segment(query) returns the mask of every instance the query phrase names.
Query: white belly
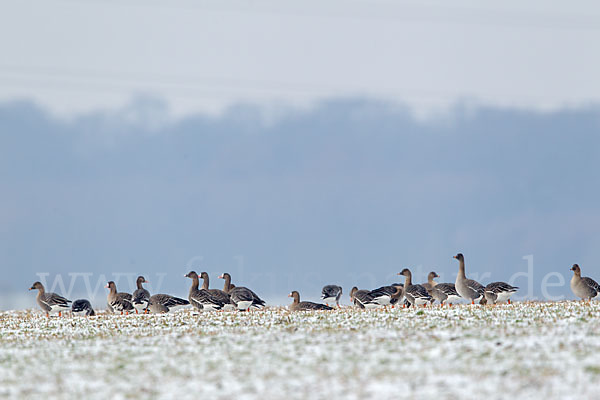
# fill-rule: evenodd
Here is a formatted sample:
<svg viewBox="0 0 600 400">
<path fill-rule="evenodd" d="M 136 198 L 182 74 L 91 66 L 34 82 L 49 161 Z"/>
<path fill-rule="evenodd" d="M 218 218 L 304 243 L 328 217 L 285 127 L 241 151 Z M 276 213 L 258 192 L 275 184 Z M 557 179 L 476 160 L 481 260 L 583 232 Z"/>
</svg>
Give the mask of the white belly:
<svg viewBox="0 0 600 400">
<path fill-rule="evenodd" d="M 418 305 L 424 305 L 429 303 L 429 300 L 428 300 L 424 298 L 415 298 L 415 304 Z"/>
<path fill-rule="evenodd" d="M 450 295 L 445 301 L 445 303 L 455 303 L 459 302 L 463 300 L 460 296 L 454 295 Z"/>
<path fill-rule="evenodd" d="M 54 305 L 49 307 L 52 309 L 48 312 L 50 313 L 54 313 L 63 312 L 69 309 L 71 307 L 60 305 Z"/>
<path fill-rule="evenodd" d="M 324 303 L 335 303 L 336 301 L 336 297 L 327 297 L 323 299 Z"/>
<path fill-rule="evenodd" d="M 392 297 L 386 296 L 375 298 L 374 301 L 383 306 L 386 306 L 390 304 L 391 298 Z"/>
<path fill-rule="evenodd" d="M 514 292 L 500 292 L 502 293 L 498 293 L 497 296 L 496 302 L 502 302 L 506 301 L 512 296 Z"/>
<path fill-rule="evenodd" d="M 252 305 L 253 301 L 239 301 L 237 304 L 237 308 L 240 310 L 246 310 Z"/>
<path fill-rule="evenodd" d="M 208 304 L 203 304 L 203 311 L 214 311 L 219 309 L 219 307 L 218 306 L 211 303 L 206 303 Z"/>
</svg>

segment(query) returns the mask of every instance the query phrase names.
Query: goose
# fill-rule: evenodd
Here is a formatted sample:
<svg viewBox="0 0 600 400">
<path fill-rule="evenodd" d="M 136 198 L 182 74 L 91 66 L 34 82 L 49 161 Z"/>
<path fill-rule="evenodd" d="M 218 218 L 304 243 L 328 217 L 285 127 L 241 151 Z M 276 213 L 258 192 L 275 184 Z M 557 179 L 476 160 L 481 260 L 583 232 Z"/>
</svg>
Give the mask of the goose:
<svg viewBox="0 0 600 400">
<path fill-rule="evenodd" d="M 70 308 L 69 304 L 71 301 L 55 293 L 49 292 L 45 292 L 45 289 L 42 283 L 38 281 L 33 284 L 28 290 L 38 290 L 37 298 L 36 299 L 39 306 L 46 314 L 48 318 L 50 313 L 58 312 L 58 316 L 61 317 L 62 315 L 62 311 L 68 310 Z"/>
<path fill-rule="evenodd" d="M 167 313 L 172 310 L 178 307 L 188 305 L 191 303 L 187 300 L 175 297 L 170 295 L 164 294 L 157 294 L 150 297 L 148 302 L 147 311 L 154 313 Z"/>
<path fill-rule="evenodd" d="M 425 306 L 427 303 L 431 303 L 433 299 L 422 285 L 416 284 L 418 285 L 412 285 L 412 274 L 410 270 L 405 268 L 397 275 L 401 275 L 405 276 L 404 295 L 412 306 L 415 307 L 421 305 Z"/>
<path fill-rule="evenodd" d="M 207 272 L 201 272 L 200 277 L 203 281 L 202 288 L 203 290 L 207 290 L 211 295 L 219 299 L 224 305 L 224 309 L 234 309 L 235 307 L 231 302 L 230 295 L 223 290 L 217 289 L 209 289 L 209 276 Z"/>
<path fill-rule="evenodd" d="M 508 304 L 512 304 L 510 298 L 519 288 L 504 282 L 493 282 L 484 287 L 484 292 L 485 298 L 487 303 L 491 304 L 495 304 L 498 302 L 507 301 Z"/>
<path fill-rule="evenodd" d="M 96 315 L 89 301 L 85 299 L 77 299 L 79 300 L 75 300 L 72 304 L 71 311 L 72 313 L 77 315 L 94 316 Z"/>
<path fill-rule="evenodd" d="M 439 276 L 436 272 L 432 271 L 428 274 L 428 281 L 425 283 L 421 284 L 431 295 L 431 293 L 432 288 L 438 284 L 434 280 L 434 278 L 438 278 Z"/>
<path fill-rule="evenodd" d="M 357 306 L 362 309 L 372 309 L 380 307 L 380 304 L 376 303 L 373 298 L 369 291 L 365 290 L 359 290 L 356 286 L 351 289 L 350 295 L 350 300 Z"/>
<path fill-rule="evenodd" d="M 372 297 L 374 302 L 385 307 L 389 305 L 393 305 L 399 301 L 402 296 L 403 292 L 403 284 L 395 284 L 388 286 L 383 286 L 379 288 L 370 291 L 369 293 Z M 398 286 L 401 290 L 398 294 Z"/>
<path fill-rule="evenodd" d="M 597 297 L 600 293 L 600 286 L 597 282 L 592 279 L 588 277 L 581 277 L 581 270 L 578 264 L 574 264 L 571 269 L 574 273 L 570 283 L 571 290 L 575 295 L 583 300 L 590 300 Z"/>
<path fill-rule="evenodd" d="M 449 304 L 450 307 L 452 304 L 461 300 L 460 296 L 456 290 L 454 283 L 437 283 L 432 289 L 430 293 L 434 299 L 439 301 L 441 305 L 445 304 Z"/>
<path fill-rule="evenodd" d="M 465 273 L 465 265 L 463 253 L 459 253 L 453 257 L 459 261 L 459 271 L 455 283 L 455 287 L 459 295 L 463 298 L 471 301 L 473 305 L 475 301 L 483 298 L 485 289 L 483 285 L 476 281 L 475 280 L 467 279 Z"/>
<path fill-rule="evenodd" d="M 224 291 L 230 295 L 231 303 L 234 304 L 237 309 L 241 311 L 249 311 L 251 307 L 256 308 L 262 308 L 265 306 L 265 302 L 251 290 L 245 287 L 235 286 L 231 284 L 231 275 L 228 273 L 224 273 L 218 277 L 225 280 Z"/>
<path fill-rule="evenodd" d="M 316 311 L 329 310 L 333 310 L 333 308 L 323 304 L 313 303 L 315 302 L 304 301 L 300 302 L 300 296 L 298 291 L 293 291 L 287 296 L 293 298 L 293 303 L 289 307 L 290 311 Z"/>
<path fill-rule="evenodd" d="M 197 310 L 204 311 L 219 310 L 223 309 L 224 303 L 214 296 L 211 293 L 204 289 L 199 289 L 199 279 L 198 274 L 194 271 L 190 271 L 185 277 L 192 279 L 192 285 L 189 292 L 189 303 L 193 305 Z"/>
<path fill-rule="evenodd" d="M 114 281 L 109 281 L 105 287 L 109 289 L 109 293 L 107 297 L 107 301 L 109 305 L 113 311 L 120 311 L 122 316 L 123 313 L 128 314 L 129 312 L 133 312 L 134 308 L 132 302 L 132 295 L 129 293 L 121 292 L 117 292 L 116 285 Z"/>
<path fill-rule="evenodd" d="M 328 305 L 331 303 L 335 302 L 338 308 L 340 308 L 339 301 L 342 294 L 342 287 L 335 285 L 325 285 L 322 289 L 321 299 Z"/>
<path fill-rule="evenodd" d="M 149 283 L 143 276 L 139 276 L 136 281 L 137 289 L 133 293 L 132 299 L 132 303 L 135 309 L 136 313 L 143 312 L 147 308 L 150 296 L 150 292 L 147 289 L 143 288 L 142 283 Z"/>
</svg>

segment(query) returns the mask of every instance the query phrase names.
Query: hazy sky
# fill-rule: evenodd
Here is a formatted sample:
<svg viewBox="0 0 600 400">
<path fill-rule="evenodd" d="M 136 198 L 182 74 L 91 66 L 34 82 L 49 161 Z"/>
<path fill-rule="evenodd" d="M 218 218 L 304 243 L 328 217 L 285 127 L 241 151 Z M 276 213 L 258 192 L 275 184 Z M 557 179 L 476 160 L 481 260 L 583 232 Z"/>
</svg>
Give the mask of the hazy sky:
<svg viewBox="0 0 600 400">
<path fill-rule="evenodd" d="M 0 106 L 0 263 L 3 268 L 2 293 L 17 292 L 34 299 L 25 289 L 42 273 L 63 277 L 69 290 L 69 273 L 91 272 L 91 286 L 116 278 L 128 290 L 127 279 L 113 274 L 144 274 L 161 290 L 185 296 L 190 281 L 182 276 L 190 269 L 210 271 L 213 280 L 224 271 L 232 272 L 235 283 L 251 286 L 271 301 L 280 301 L 292 290 L 300 290 L 306 298 L 317 299 L 323 284 L 340 283 L 348 290 L 351 286 L 374 287 L 397 280 L 395 274 L 405 267 L 414 268 L 416 281 L 423 281 L 427 272 L 434 269 L 446 280 L 454 281 L 458 263 L 451 257 L 460 251 L 466 255 L 468 275 L 486 282 L 511 279 L 512 274 L 529 270 L 524 256 L 534 255 L 533 296 L 543 296 L 542 283 L 548 273 L 557 272 L 567 285 L 547 290 L 548 295 L 568 295 L 571 263 L 579 262 L 585 274 L 599 278 L 600 198 L 600 108 L 544 113 L 491 109 L 455 108 L 450 119 L 417 123 L 407 111 L 381 103 L 360 100 L 323 103 L 309 112 L 291 113 L 266 126 L 256 108 L 234 107 L 218 118 L 199 115 L 179 121 L 145 128 L 146 115 L 161 116 L 161 104 L 147 100 L 136 103 L 116 114 L 92 114 L 62 123 L 25 102 Z M 73 283 L 75 292 L 85 290 L 83 279 Z M 527 280 L 514 281 L 527 293 Z M 106 291 L 101 287 L 96 293 L 103 299 Z"/>
<path fill-rule="evenodd" d="M 466 99 L 486 104 L 548 109 L 586 104 L 600 100 L 600 82 L 596 77 L 600 66 L 600 7 L 596 1 L 514 1 L 492 2 L 470 1 L 275 1 L 97 1 L 22 0 L 0 2 L 0 99 L 30 98 L 63 115 L 98 108 L 118 108 L 128 103 L 132 95 L 139 92 L 164 97 L 173 114 L 222 111 L 225 106 L 244 101 L 277 108 L 282 102 L 305 106 L 317 100 L 334 96 L 363 96 L 406 103 L 421 115 L 448 108 L 457 100 Z"/>
<path fill-rule="evenodd" d="M 263 1 L 21 1 L 0 1 L 0 264 L 3 273 L 0 292 L 14 297 L 0 299 L 0 308 L 34 306 L 34 295 L 25 291 L 43 272 L 52 284 L 60 276 L 71 296 L 88 292 L 101 305 L 106 279 L 116 279 L 125 290 L 129 279 L 142 272 L 153 282 L 150 288 L 185 296 L 190 282 L 181 276 L 190 269 L 207 270 L 213 278 L 226 270 L 233 273 L 235 283 L 250 285 L 272 302 L 282 302 L 290 290 L 301 290 L 304 298 L 316 299 L 324 283 L 341 283 L 348 293 L 351 286 L 372 287 L 391 283 L 402 268 L 413 267 L 417 281 L 433 268 L 446 280 L 453 280 L 457 266 L 452 257 L 458 250 L 466 254 L 468 273 L 486 283 L 529 271 L 526 257 L 534 255 L 531 296 L 568 295 L 569 265 L 579 261 L 585 274 L 600 278 L 600 209 L 600 79 L 600 10 L 595 2 L 508 2 L 314 1 L 295 2 Z M 527 282 L 521 275 L 515 282 L 528 294 Z"/>
</svg>

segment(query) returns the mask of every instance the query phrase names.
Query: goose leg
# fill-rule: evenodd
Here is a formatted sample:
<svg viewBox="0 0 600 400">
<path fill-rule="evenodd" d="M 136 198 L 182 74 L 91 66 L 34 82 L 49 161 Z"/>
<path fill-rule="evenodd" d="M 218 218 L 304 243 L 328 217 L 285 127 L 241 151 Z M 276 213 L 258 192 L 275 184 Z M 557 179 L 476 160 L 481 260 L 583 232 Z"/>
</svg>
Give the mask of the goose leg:
<svg viewBox="0 0 600 400">
<path fill-rule="evenodd" d="M 137 307 L 135 310 L 136 314 L 139 314 Z"/>
<path fill-rule="evenodd" d="M 511 300 L 509 298 L 507 301 L 508 304 L 511 304 Z"/>
<path fill-rule="evenodd" d="M 46 312 L 46 317 L 49 318 L 49 314 L 50 313 Z"/>
</svg>

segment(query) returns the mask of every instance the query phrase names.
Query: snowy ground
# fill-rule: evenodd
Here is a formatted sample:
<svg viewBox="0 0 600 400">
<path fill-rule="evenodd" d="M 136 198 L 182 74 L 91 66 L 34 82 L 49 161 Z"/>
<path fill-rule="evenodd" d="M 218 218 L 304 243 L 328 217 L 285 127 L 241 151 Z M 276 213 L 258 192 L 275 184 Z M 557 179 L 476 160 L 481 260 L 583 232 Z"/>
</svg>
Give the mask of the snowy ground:
<svg viewBox="0 0 600 400">
<path fill-rule="evenodd" d="M 0 397 L 38 398 L 41 394 L 54 398 L 181 398 L 185 397 L 223 399 L 345 399 L 377 397 L 427 399 L 597 399 L 600 376 L 600 305 L 562 302 L 507 305 L 494 307 L 462 306 L 447 309 L 362 311 L 346 308 L 335 312 L 291 313 L 279 308 L 247 313 L 228 312 L 195 314 L 188 310 L 171 315 L 103 315 L 93 318 L 46 318 L 37 312 L 15 311 L 0 313 Z"/>
</svg>

